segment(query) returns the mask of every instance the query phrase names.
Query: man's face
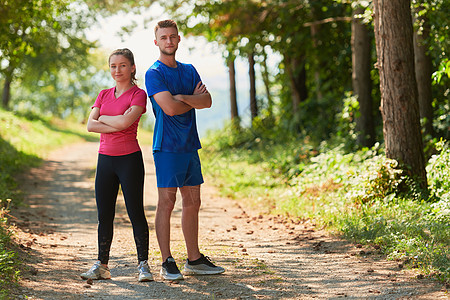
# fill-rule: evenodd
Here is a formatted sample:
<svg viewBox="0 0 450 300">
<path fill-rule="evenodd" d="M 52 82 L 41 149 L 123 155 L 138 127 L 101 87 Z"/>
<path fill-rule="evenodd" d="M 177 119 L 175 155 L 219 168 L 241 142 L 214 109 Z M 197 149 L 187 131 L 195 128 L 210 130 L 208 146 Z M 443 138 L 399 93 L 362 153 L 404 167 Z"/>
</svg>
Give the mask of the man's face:
<svg viewBox="0 0 450 300">
<path fill-rule="evenodd" d="M 166 55 L 174 55 L 178 48 L 178 45 L 180 41 L 180 37 L 176 29 L 177 28 L 171 27 L 167 28 L 159 28 L 156 33 L 155 45 L 158 46 L 161 52 Z"/>
</svg>

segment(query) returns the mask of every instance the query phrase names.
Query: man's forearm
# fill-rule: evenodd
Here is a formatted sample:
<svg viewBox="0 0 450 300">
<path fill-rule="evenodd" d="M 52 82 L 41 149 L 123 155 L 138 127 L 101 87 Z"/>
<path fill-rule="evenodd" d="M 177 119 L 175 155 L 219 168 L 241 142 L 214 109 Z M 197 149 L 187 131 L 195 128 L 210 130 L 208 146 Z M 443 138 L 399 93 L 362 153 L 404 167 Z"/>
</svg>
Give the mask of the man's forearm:
<svg viewBox="0 0 450 300">
<path fill-rule="evenodd" d="M 174 96 L 174 98 L 196 109 L 202 109 L 211 107 L 212 102 L 211 95 L 208 93 L 202 93 L 204 94 L 186 95 L 178 95 Z"/>
<path fill-rule="evenodd" d="M 173 116 L 183 114 L 194 108 L 187 103 L 180 100 L 183 95 L 177 95 L 173 96 L 170 92 L 164 91 L 153 95 L 154 99 L 158 104 L 166 115 Z"/>
<path fill-rule="evenodd" d="M 179 95 L 171 97 L 173 101 L 172 101 L 169 106 L 166 106 L 164 110 L 165 113 L 171 116 L 184 114 L 185 113 L 191 110 L 193 107 L 186 103 L 182 101 L 180 101 L 179 97 L 176 96 L 180 96 Z"/>
</svg>

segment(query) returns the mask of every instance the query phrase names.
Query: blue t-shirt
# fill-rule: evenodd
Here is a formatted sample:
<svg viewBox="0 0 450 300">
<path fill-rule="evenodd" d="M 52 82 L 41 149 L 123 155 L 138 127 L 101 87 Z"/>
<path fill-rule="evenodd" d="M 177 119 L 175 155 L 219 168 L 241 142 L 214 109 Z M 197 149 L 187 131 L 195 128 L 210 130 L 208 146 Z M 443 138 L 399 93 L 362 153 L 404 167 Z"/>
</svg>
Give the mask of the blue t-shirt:
<svg viewBox="0 0 450 300">
<path fill-rule="evenodd" d="M 167 66 L 158 60 L 147 70 L 145 77 L 145 81 L 147 92 L 152 104 L 154 114 L 156 119 L 155 123 L 153 139 L 153 151 L 174 152 L 182 153 L 195 151 L 201 148 L 196 125 L 196 118 L 195 109 L 192 109 L 185 113 L 179 115 L 171 116 L 164 113 L 164 112 L 155 100 L 153 96 L 159 92 L 168 91 L 173 95 L 181 94 L 184 95 L 192 95 L 196 86 L 201 80 L 199 75 L 195 68 L 190 64 L 185 64 L 177 62 L 177 68 L 172 68 Z"/>
</svg>

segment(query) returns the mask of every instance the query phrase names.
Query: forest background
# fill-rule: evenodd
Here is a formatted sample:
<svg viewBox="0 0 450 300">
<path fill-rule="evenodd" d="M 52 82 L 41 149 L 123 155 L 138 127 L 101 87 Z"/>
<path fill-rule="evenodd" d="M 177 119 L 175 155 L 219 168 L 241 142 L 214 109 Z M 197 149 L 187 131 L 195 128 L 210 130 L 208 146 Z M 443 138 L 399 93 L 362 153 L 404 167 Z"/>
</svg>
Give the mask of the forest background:
<svg viewBox="0 0 450 300">
<path fill-rule="evenodd" d="M 225 195 L 236 198 L 265 212 L 312 220 L 329 229 L 331 233 L 362 243 L 375 245 L 391 259 L 398 259 L 434 278 L 449 283 L 450 277 L 450 182 L 449 178 L 450 152 L 447 141 L 450 134 L 450 87 L 449 32 L 450 0 L 421 1 L 269 0 L 186 1 L 46 0 L 0 0 L 0 87 L 2 94 L 0 153 L 0 191 L 2 228 L 0 250 L 1 289 L 5 292 L 9 282 L 16 280 L 19 274 L 8 227 L 7 210 L 20 208 L 20 192 L 16 188 L 15 176 L 39 162 L 46 151 L 76 137 L 92 139 L 79 130 L 79 125 L 85 122 L 90 108 L 99 91 L 112 85 L 106 63 L 109 52 L 87 37 L 100 20 L 119 14 L 130 19 L 118 32 L 124 39 L 140 28 L 146 29 L 151 43 L 153 15 L 147 13 L 154 9 L 176 20 L 182 33 L 190 42 L 195 56 L 207 59 L 205 52 L 194 47 L 208 44 L 216 59 L 221 58 L 228 83 L 221 82 L 222 91 L 209 87 L 214 99 L 219 98 L 216 114 L 201 112 L 198 122 L 228 118 L 218 129 L 202 134 L 204 168 Z M 152 129 L 151 117 L 147 117 L 143 126 Z"/>
</svg>

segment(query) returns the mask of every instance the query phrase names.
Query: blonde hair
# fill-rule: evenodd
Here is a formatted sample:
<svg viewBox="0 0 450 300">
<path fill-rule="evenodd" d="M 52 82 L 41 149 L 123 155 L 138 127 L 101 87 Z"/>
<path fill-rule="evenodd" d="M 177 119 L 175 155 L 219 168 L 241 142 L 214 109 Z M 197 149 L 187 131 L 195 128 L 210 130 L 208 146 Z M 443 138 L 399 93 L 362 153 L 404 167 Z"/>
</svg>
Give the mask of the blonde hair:
<svg viewBox="0 0 450 300">
<path fill-rule="evenodd" d="M 155 27 L 154 33 L 156 38 L 156 34 L 159 28 L 168 28 L 172 27 L 176 29 L 178 33 L 178 29 L 177 24 L 175 21 L 171 20 L 161 20 L 163 21 L 159 21 Z"/>
<path fill-rule="evenodd" d="M 108 59 L 108 65 L 110 64 L 110 60 L 112 56 L 117 55 L 121 55 L 123 56 L 130 62 L 131 66 L 135 65 L 134 56 L 132 52 L 128 48 L 124 48 L 122 49 L 117 49 L 112 52 Z M 132 72 L 131 77 L 131 83 L 134 85 L 136 85 L 137 81 L 136 76 L 136 69 Z"/>
</svg>

